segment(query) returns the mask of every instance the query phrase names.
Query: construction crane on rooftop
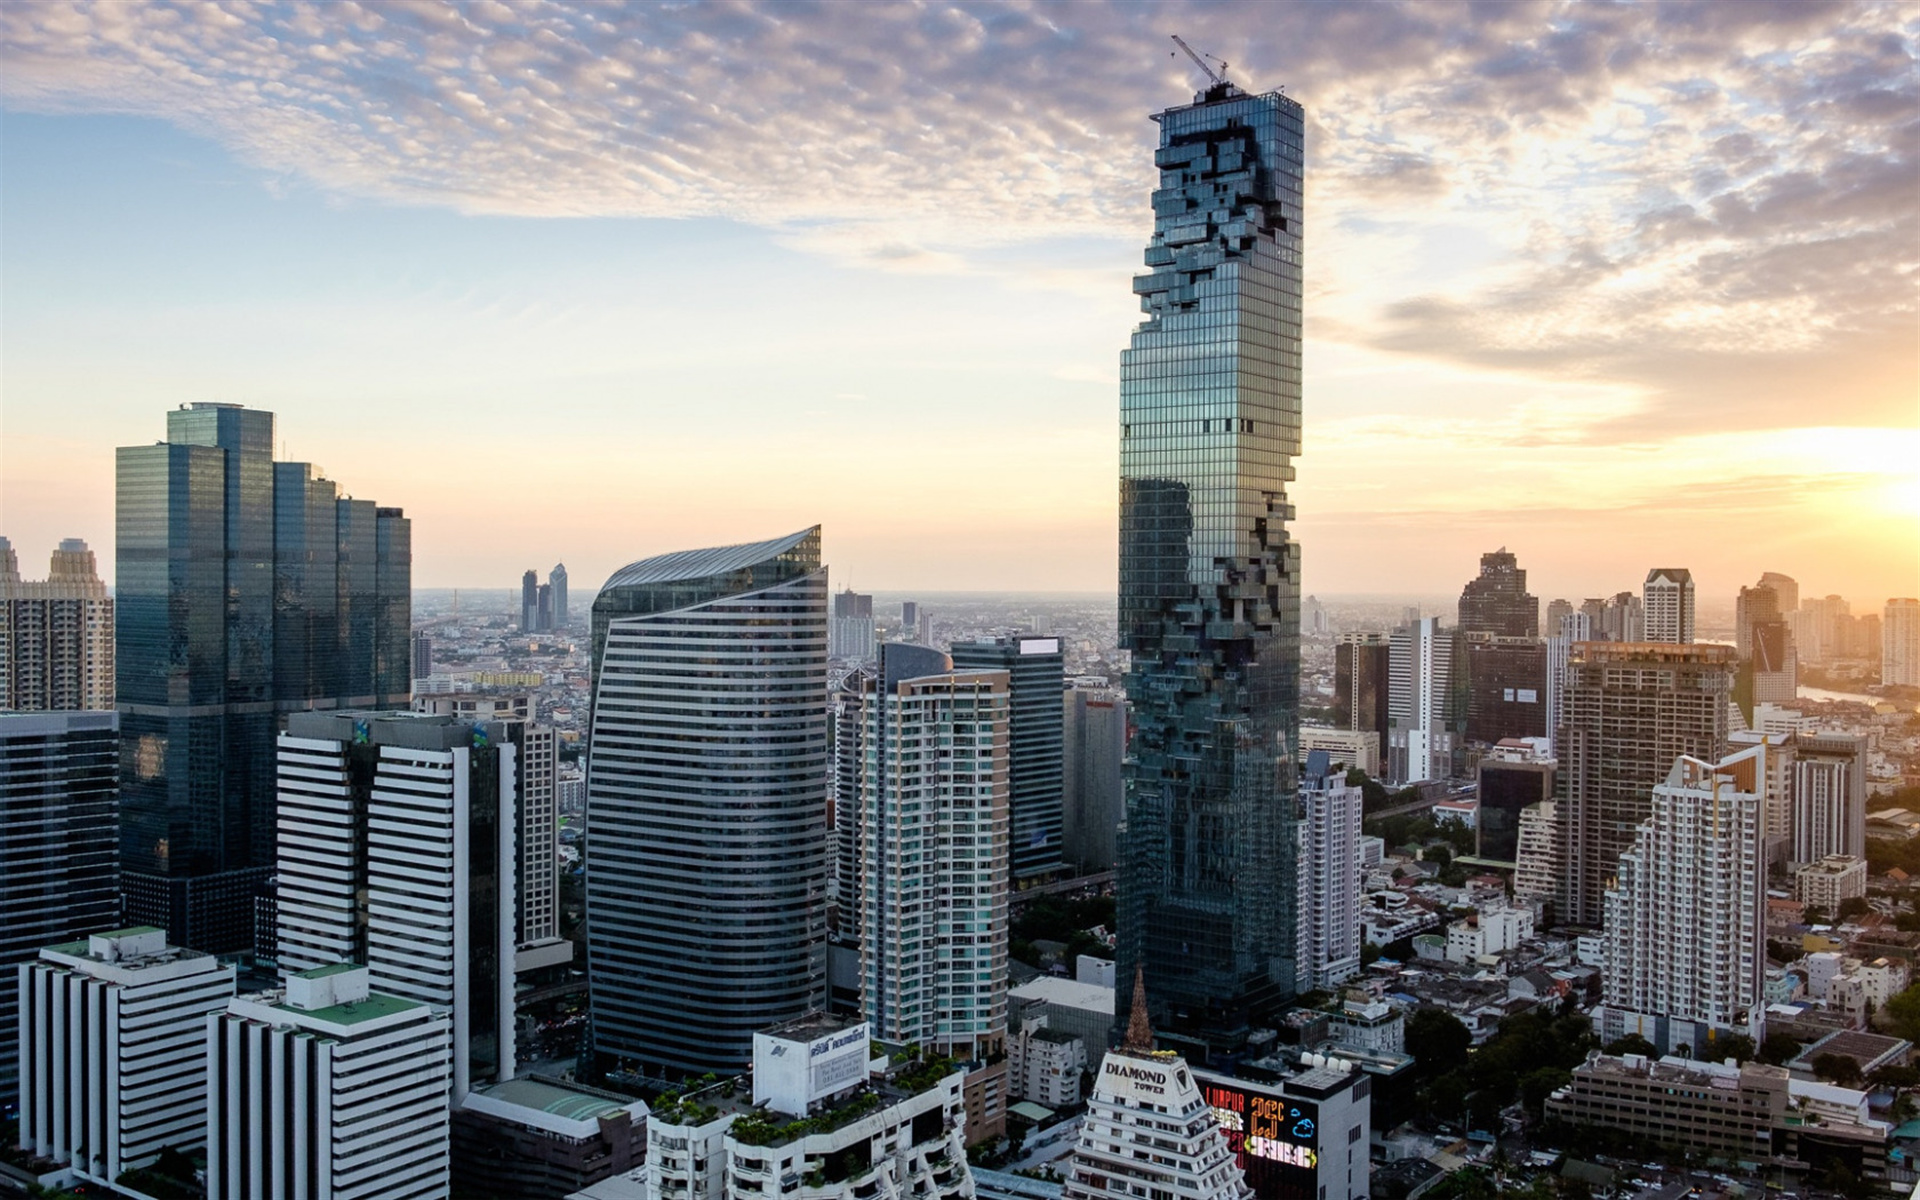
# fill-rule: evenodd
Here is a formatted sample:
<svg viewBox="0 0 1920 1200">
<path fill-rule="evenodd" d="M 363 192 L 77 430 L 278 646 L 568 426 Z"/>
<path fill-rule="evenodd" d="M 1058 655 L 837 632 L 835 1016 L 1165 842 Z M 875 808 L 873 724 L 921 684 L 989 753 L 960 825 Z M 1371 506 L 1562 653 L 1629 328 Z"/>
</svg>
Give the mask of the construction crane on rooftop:
<svg viewBox="0 0 1920 1200">
<path fill-rule="evenodd" d="M 1204 56 L 1196 52 L 1178 34 L 1170 36 L 1179 47 L 1209 78 L 1214 85 L 1223 85 L 1228 82 L 1225 76 L 1229 66 L 1227 62 L 1209 54 Z M 1211 59 L 1220 64 L 1220 70 L 1217 74 L 1204 59 Z"/>
</svg>

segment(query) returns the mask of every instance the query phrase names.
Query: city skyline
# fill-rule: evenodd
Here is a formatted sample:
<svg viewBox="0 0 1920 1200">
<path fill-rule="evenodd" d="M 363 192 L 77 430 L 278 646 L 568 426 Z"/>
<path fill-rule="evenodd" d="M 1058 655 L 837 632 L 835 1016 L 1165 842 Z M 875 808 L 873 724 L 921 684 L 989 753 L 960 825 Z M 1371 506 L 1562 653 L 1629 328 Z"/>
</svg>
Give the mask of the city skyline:
<svg viewBox="0 0 1920 1200">
<path fill-rule="evenodd" d="M 1277 7 L 1255 32 L 1234 10 L 1151 6 L 1056 9 L 637 11 L 286 8 L 212 19 L 179 8 L 34 5 L 0 12 L 6 157 L 3 530 L 30 562 L 67 537 L 111 543 L 111 448 L 150 439 L 154 409 L 222 399 L 277 413 L 288 457 L 321 462 L 418 522 L 422 586 L 480 586 L 559 560 L 590 590 L 629 557 L 821 521 L 835 586 L 1098 591 L 1114 586 L 1117 354 L 1137 319 L 1123 281 L 1138 269 L 1155 111 L 1193 91 L 1199 74 L 1165 40 L 1176 28 L 1256 92 L 1281 84 L 1310 107 L 1305 452 L 1293 487 L 1305 593 L 1449 591 L 1493 545 L 1517 552 L 1543 598 L 1618 592 L 1659 562 L 1687 565 L 1705 596 L 1729 595 L 1769 568 L 1877 608 L 1920 571 L 1920 431 L 1914 415 L 1913 161 L 1894 131 L 1911 118 L 1913 9 L 1891 6 L 1511 9 L 1461 22 L 1435 7 Z"/>
</svg>

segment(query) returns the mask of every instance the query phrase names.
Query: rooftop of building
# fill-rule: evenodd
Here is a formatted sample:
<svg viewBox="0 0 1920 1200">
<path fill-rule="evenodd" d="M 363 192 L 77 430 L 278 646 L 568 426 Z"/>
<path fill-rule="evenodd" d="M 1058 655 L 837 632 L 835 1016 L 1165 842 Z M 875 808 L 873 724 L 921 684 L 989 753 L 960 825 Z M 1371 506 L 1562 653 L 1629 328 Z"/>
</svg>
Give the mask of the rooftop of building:
<svg viewBox="0 0 1920 1200">
<path fill-rule="evenodd" d="M 763 1031 L 767 1035 L 789 1041 L 806 1042 L 846 1031 L 866 1023 L 862 1018 L 818 1011 L 773 1026 Z"/>
<path fill-rule="evenodd" d="M 1009 993 L 1010 999 L 1025 1000 L 1038 1000 L 1067 1007 L 1114 1014 L 1115 988 L 1058 977 L 1041 976 L 1011 989 Z"/>
<path fill-rule="evenodd" d="M 284 993 L 265 993 L 255 998 L 267 1006 L 301 1014 L 303 1018 L 341 1026 L 351 1026 L 425 1007 L 417 1002 L 375 992 L 363 999 L 345 1002 L 315 1009 L 301 1009 L 287 1004 Z"/>
<path fill-rule="evenodd" d="M 578 1133 L 568 1125 L 596 1124 L 600 1119 L 626 1113 L 634 1117 L 644 1116 L 649 1111 L 644 1103 L 574 1083 L 543 1076 L 527 1076 L 476 1089 L 468 1098 L 469 1103 L 477 1097 L 483 1102 L 465 1105 L 473 1110 L 522 1119 L 527 1123 L 565 1133 Z M 495 1105 L 526 1111 L 524 1115 L 501 1111 Z M 524 1120 L 533 1114 L 553 1118 L 553 1121 Z"/>
<path fill-rule="evenodd" d="M 746 568 L 793 551 L 819 528 L 815 526 L 788 535 L 759 542 L 666 553 L 632 563 L 615 572 L 605 584 L 605 589 L 702 579 Z"/>
<path fill-rule="evenodd" d="M 1834 1055 L 1852 1059 L 1864 1069 L 1878 1066 L 1889 1060 L 1897 1060 L 1912 1050 L 1911 1043 L 1899 1038 L 1859 1030 L 1845 1029 L 1832 1033 L 1809 1045 L 1794 1059 L 1788 1063 L 1789 1069 L 1811 1071 L 1813 1062 L 1821 1055 Z"/>
</svg>

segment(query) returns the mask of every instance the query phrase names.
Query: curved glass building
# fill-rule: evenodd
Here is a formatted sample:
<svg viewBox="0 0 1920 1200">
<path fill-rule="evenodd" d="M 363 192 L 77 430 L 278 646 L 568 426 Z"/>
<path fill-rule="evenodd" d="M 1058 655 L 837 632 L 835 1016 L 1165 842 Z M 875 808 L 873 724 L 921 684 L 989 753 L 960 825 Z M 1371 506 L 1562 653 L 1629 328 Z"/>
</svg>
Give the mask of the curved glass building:
<svg viewBox="0 0 1920 1200">
<path fill-rule="evenodd" d="M 586 907 L 594 1043 L 602 1063 L 670 1077 L 707 1072 L 738 1073 L 750 1065 L 753 1032 L 824 1006 L 828 862 L 827 581 L 818 526 L 768 542 L 667 554 L 631 564 L 610 577 L 592 605 L 593 702 L 587 773 Z"/>
<path fill-rule="evenodd" d="M 1298 731 L 1299 557 L 1286 529 L 1293 514 L 1284 492 L 1300 449 L 1302 107 L 1279 93 L 1251 95 L 1222 82 L 1183 106 L 1160 113 L 1153 234 L 1134 286 L 1145 314 L 1121 360 L 1120 633 L 1132 661 L 1125 685 L 1136 722 L 1125 765 L 1126 809 L 1118 865 L 1120 1011 L 1129 1007 L 1136 968 L 1144 966 L 1156 1031 L 1200 1061 L 1239 1047 L 1259 1019 L 1290 997 L 1294 983 L 1294 746 Z"/>
</svg>

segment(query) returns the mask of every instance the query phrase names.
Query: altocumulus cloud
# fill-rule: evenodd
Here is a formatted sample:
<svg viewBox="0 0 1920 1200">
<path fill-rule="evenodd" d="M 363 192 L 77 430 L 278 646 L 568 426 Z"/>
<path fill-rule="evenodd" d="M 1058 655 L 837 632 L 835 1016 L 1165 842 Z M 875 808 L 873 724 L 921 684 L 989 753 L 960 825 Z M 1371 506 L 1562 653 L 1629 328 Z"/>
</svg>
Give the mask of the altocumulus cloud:
<svg viewBox="0 0 1920 1200">
<path fill-rule="evenodd" d="M 206 2 L 0 6 L 1 96 L 16 110 L 155 114 L 216 139 L 250 161 L 342 194 L 483 213 L 724 217 L 776 229 L 795 244 L 897 270 L 967 270 L 967 250 L 1069 236 L 1138 239 L 1151 175 L 1143 116 L 1191 89 L 1191 68 L 1167 55 L 1166 33 L 1176 29 L 1234 62 L 1233 76 L 1302 97 L 1312 117 L 1309 237 L 1347 252 L 1314 258 L 1316 296 L 1329 298 L 1320 335 L 1478 367 L 1609 379 L 1639 388 L 1649 403 L 1587 429 L 1592 438 L 1803 421 L 1813 398 L 1825 423 L 1911 423 L 1920 253 L 1920 6 L 1783 2 L 1672 4 L 828 4 L 731 2 L 629 7 L 418 0 L 278 5 Z M 1364 299 L 1369 237 L 1472 234 L 1499 249 L 1488 261 L 1415 279 L 1399 296 Z"/>
</svg>

